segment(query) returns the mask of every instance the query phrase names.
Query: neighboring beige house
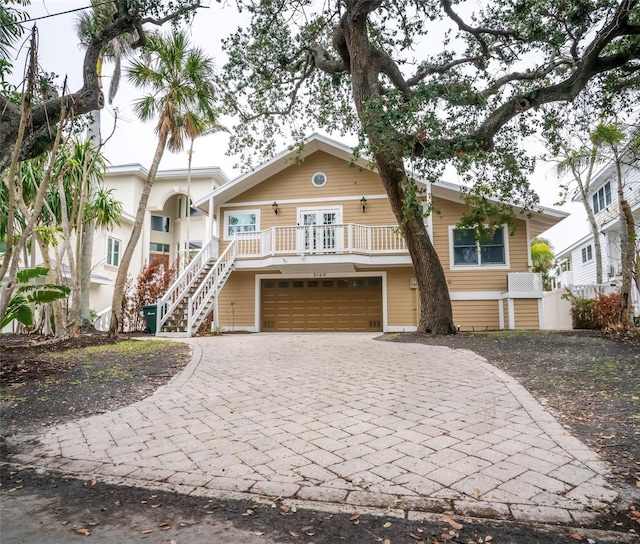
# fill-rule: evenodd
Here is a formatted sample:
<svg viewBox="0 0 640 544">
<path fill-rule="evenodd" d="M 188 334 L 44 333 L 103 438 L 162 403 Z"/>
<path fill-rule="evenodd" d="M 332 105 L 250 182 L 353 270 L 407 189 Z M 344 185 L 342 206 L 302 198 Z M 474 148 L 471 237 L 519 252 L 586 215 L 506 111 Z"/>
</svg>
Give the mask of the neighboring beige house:
<svg viewBox="0 0 640 544">
<path fill-rule="evenodd" d="M 214 327 L 228 330 L 265 331 L 415 331 L 419 313 L 416 285 L 412 263 L 378 175 L 364 159 L 354 160 L 351 149 L 317 134 L 308 139 L 302 151 L 286 151 L 195 202 L 217 228 L 213 237 L 182 277 L 158 304 L 160 333 L 192 334 L 209 312 L 214 314 Z M 529 218 L 522 214 L 512 235 L 507 228 L 498 229 L 492 242 L 479 246 L 471 233 L 458 232 L 456 225 L 465 209 L 458 185 L 441 182 L 425 186 L 425 205 L 431 199 L 436 212 L 424 221 L 445 269 L 456 324 L 463 330 L 543 328 L 541 276 L 531 272 L 529 241 L 567 216 L 565 212 L 542 208 Z"/>
<path fill-rule="evenodd" d="M 158 172 L 151 191 L 145 216 L 143 232 L 136 248 L 128 274 L 135 278 L 153 258 L 166 258 L 171 264 L 180 256 L 186 255 L 188 239 L 191 254 L 198 253 L 205 241 L 211 238 L 213 227 L 209 219 L 198 210 L 189 205 L 188 193 L 193 203 L 229 180 L 218 167 L 192 168 L 190 178 L 187 170 L 162 170 Z M 148 171 L 138 164 L 109 167 L 104 179 L 104 185 L 114 189 L 114 197 L 123 203 L 121 225 L 108 232 L 97 231 L 94 241 L 92 281 L 91 286 L 91 307 L 101 316 L 97 323 L 98 328 L 103 329 L 108 326 L 113 288 L 121 256 L 129 239 L 139 200 Z"/>
</svg>

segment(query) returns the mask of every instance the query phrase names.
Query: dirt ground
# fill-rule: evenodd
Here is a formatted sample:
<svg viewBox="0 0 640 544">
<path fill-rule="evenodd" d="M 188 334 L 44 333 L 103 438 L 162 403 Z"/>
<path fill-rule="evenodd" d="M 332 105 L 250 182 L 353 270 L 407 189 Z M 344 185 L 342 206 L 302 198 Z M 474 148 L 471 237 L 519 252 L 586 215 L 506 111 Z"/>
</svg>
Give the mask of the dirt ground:
<svg viewBox="0 0 640 544">
<path fill-rule="evenodd" d="M 0 498 L 2 502 L 1 542 L 65 542 L 83 538 L 83 530 L 91 533 L 93 542 L 212 542 L 333 544 L 338 542 L 363 543 L 515 543 L 519 544 L 575 542 L 625 542 L 640 530 L 640 513 L 634 509 L 603 518 L 596 529 L 618 532 L 605 534 L 592 531 L 457 519 L 451 524 L 445 521 L 412 521 L 353 514 L 342 515 L 284 508 L 276 496 L 271 504 L 212 500 L 68 479 L 27 469 L 16 470 L 4 463 L 0 468 Z M 451 337 L 435 337 L 412 334 L 384 335 L 380 340 L 444 345 L 457 349 L 471 349 L 516 378 L 580 438 L 602 454 L 612 466 L 622 484 L 631 490 L 640 486 L 640 334 L 610 337 L 595 333 L 575 332 L 536 332 L 466 333 Z M 0 336 L 0 416 L 3 437 L 117 408 L 143 398 L 180 371 L 189 360 L 189 347 L 176 342 L 139 342 L 124 338 L 116 343 L 97 333 L 56 345 L 22 337 Z M 1 451 L 0 462 L 7 460 L 8 450 Z"/>
</svg>

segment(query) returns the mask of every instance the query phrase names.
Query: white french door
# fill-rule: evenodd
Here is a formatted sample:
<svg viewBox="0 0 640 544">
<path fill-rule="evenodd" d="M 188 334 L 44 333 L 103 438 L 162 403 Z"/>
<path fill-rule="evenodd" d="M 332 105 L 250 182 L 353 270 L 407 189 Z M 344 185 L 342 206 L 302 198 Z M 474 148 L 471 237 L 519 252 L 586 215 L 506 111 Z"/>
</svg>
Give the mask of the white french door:
<svg viewBox="0 0 640 544">
<path fill-rule="evenodd" d="M 298 223 L 300 227 L 298 241 L 299 251 L 305 253 L 329 253 L 337 251 L 341 249 L 342 241 L 337 225 L 341 223 L 341 208 L 321 208 L 317 209 L 300 209 Z"/>
</svg>

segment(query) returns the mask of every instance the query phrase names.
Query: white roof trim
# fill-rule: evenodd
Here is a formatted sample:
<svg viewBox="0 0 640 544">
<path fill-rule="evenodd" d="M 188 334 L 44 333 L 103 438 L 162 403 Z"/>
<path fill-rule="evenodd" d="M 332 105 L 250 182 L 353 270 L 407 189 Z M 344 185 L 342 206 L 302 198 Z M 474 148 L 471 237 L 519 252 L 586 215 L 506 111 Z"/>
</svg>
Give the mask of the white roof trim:
<svg viewBox="0 0 640 544">
<path fill-rule="evenodd" d="M 194 202 L 195 207 L 202 206 L 207 208 L 209 200 L 213 198 L 217 207 L 232 199 L 292 165 L 291 161 L 298 153 L 297 149 L 286 149 L 252 170 L 219 187 L 209 194 Z M 352 148 L 321 134 L 313 133 L 306 139 L 300 155 L 303 159 L 317 151 L 323 151 L 346 161 L 354 161 Z M 538 206 L 529 220 L 531 225 L 532 235 L 538 235 L 571 214 L 555 209 Z M 449 200 L 462 201 L 460 185 L 450 182 L 440 180 L 431 184 L 432 194 Z M 361 167 L 376 171 L 375 166 L 370 160 L 360 157 L 354 163 Z M 408 173 L 419 183 L 423 185 L 428 184 L 410 171 Z M 516 210 L 520 210 L 516 202 L 512 205 Z"/>
</svg>

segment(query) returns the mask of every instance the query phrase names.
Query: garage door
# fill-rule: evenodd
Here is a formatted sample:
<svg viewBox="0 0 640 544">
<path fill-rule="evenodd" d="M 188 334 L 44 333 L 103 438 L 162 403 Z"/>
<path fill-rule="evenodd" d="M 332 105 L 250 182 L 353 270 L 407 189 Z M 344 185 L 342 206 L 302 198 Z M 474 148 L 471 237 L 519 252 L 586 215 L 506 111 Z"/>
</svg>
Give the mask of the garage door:
<svg viewBox="0 0 640 544">
<path fill-rule="evenodd" d="M 261 287 L 262 331 L 382 331 L 382 280 L 379 276 L 365 278 L 321 279 L 284 279 L 262 280 Z"/>
</svg>

